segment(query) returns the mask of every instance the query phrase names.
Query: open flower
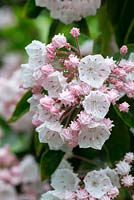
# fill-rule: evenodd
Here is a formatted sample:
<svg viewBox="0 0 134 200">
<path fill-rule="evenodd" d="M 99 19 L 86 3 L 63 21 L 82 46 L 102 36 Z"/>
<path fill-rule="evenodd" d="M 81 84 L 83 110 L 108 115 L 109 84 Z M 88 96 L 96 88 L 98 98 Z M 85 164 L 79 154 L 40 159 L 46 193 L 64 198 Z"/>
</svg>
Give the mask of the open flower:
<svg viewBox="0 0 134 200">
<path fill-rule="evenodd" d="M 100 88 L 106 80 L 108 77 L 111 71 L 111 69 L 110 67 L 114 62 L 112 59 L 110 64 L 107 62 L 105 60 L 101 55 L 89 55 L 81 59 L 78 69 L 79 70 L 79 74 L 80 80 L 86 83 L 95 88 Z"/>
<path fill-rule="evenodd" d="M 49 144 L 50 149 L 54 149 L 56 150 L 60 148 L 64 143 L 62 135 L 62 129 L 61 125 L 57 122 L 53 123 L 51 122 L 45 121 L 43 124 L 36 128 L 36 129 L 39 134 L 39 138 L 40 142 L 47 143 Z"/>
<path fill-rule="evenodd" d="M 113 187 L 111 183 L 110 178 L 106 175 L 104 175 L 101 171 L 97 171 L 95 170 L 93 171 L 88 173 L 84 179 L 85 187 L 88 192 L 94 197 L 96 198 L 100 198 L 104 195 Z"/>
<path fill-rule="evenodd" d="M 82 102 L 83 104 L 83 106 L 85 110 L 89 115 L 90 113 L 93 117 L 100 118 L 104 118 L 107 113 L 108 113 L 109 109 L 110 103 L 107 98 L 107 95 L 99 91 L 91 91 L 89 95 L 85 97 L 84 101 Z"/>
<path fill-rule="evenodd" d="M 97 123 L 99 124 L 92 128 L 89 127 L 91 126 L 88 126 L 84 128 L 82 128 L 79 134 L 78 139 L 78 143 L 81 149 L 82 148 L 86 148 L 91 147 L 95 149 L 99 149 L 100 150 L 105 142 L 109 137 L 111 133 L 110 132 L 105 125 Z"/>
</svg>

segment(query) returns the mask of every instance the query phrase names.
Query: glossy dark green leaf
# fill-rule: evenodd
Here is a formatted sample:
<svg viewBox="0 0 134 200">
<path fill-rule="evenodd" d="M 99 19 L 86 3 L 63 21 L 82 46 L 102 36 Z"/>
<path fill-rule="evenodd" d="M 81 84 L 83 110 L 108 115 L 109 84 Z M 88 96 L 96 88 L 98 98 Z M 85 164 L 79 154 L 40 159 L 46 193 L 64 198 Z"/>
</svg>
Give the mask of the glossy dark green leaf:
<svg viewBox="0 0 134 200">
<path fill-rule="evenodd" d="M 30 105 L 27 101 L 32 95 L 32 92 L 31 91 L 27 91 L 20 100 L 17 104 L 15 110 L 12 115 L 10 119 L 7 121 L 11 122 L 15 122 L 16 121 L 21 117 L 27 112 L 29 111 Z"/>
<path fill-rule="evenodd" d="M 94 40 L 93 49 L 93 53 L 96 54 L 100 53 L 101 52 L 102 44 L 102 36 L 100 35 Z"/>
<path fill-rule="evenodd" d="M 116 113 L 113 107 L 111 107 L 109 113 L 109 115 L 110 119 L 114 121 L 114 126 L 112 130 L 110 138 L 107 140 L 105 144 L 109 155 L 109 160 L 111 160 L 111 162 L 117 161 L 121 159 L 123 159 L 122 158 L 127 151 L 128 153 L 130 146 L 130 136 L 129 127 L 124 124 L 120 118 Z"/>
<path fill-rule="evenodd" d="M 112 27 L 109 19 L 108 16 L 106 8 L 106 7 L 105 3 L 99 10 L 97 14 L 99 22 L 100 35 L 96 39 L 94 43 L 93 52 L 96 53 L 100 53 L 105 56 L 110 55 L 112 55 L 114 51 L 114 49 L 110 47 L 112 38 L 113 30 L 112 32 Z"/>
<path fill-rule="evenodd" d="M 34 134 L 34 147 L 37 158 L 38 157 L 39 159 L 42 153 L 47 151 L 49 148 L 47 144 L 41 143 L 40 143 L 39 139 L 38 134 L 36 131 Z"/>
<path fill-rule="evenodd" d="M 60 163 L 64 155 L 64 152 L 60 151 L 48 150 L 48 151 L 42 154 L 40 164 L 41 176 L 42 180 L 44 180 L 51 176 L 51 175 L 56 169 Z"/>
<path fill-rule="evenodd" d="M 43 9 L 42 7 L 39 7 L 35 5 L 35 0 L 28 0 L 25 5 L 23 13 L 23 16 L 31 18 L 36 18 L 40 13 Z"/>
<path fill-rule="evenodd" d="M 113 29 L 115 33 L 117 42 L 120 48 L 123 44 L 132 43 L 134 42 L 134 14 L 133 10 L 134 6 L 134 1 L 132 0 L 123 0 L 125 1 L 119 0 L 107 0 L 106 3 L 107 7 L 107 11 L 109 18 L 110 19 L 113 26 Z"/>
<path fill-rule="evenodd" d="M 10 126 L 2 116 L 0 116 L 0 126 L 1 130 L 5 132 L 5 133 L 9 133 L 12 132 L 12 128 Z"/>
</svg>

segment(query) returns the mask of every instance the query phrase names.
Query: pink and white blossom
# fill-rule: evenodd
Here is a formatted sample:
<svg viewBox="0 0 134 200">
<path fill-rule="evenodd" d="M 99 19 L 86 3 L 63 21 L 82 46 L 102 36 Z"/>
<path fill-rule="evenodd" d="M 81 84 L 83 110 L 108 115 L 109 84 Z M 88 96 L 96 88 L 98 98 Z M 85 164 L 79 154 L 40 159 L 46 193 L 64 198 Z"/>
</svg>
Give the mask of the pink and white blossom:
<svg viewBox="0 0 134 200">
<path fill-rule="evenodd" d="M 131 176 L 133 175 L 125 175 L 127 176 L 123 176 L 123 178 L 121 180 L 122 185 L 126 186 L 124 187 L 129 187 L 133 186 L 134 182 L 134 177 Z"/>
<path fill-rule="evenodd" d="M 63 22 L 63 23 L 68 24 L 72 23 L 73 21 L 77 21 L 81 20 L 81 18 L 92 15 L 95 15 L 97 10 L 100 6 L 101 5 L 101 1 L 99 0 L 93 0 L 95 1 L 90 0 L 86 0 L 82 1 L 82 0 L 77 1 L 77 5 L 75 0 L 70 1 L 66 0 L 62 1 L 63 0 L 50 0 L 52 1 L 46 0 L 36 0 L 36 5 L 41 7 L 45 7 L 50 10 L 50 13 L 53 18 L 58 19 Z"/>
<path fill-rule="evenodd" d="M 125 175 L 129 174 L 131 167 L 128 163 L 124 161 L 120 161 L 120 162 L 116 164 L 116 169 L 117 173 L 124 176 Z"/>
<path fill-rule="evenodd" d="M 86 83 L 92 87 L 95 88 L 100 88 L 106 80 L 110 74 L 111 71 L 110 66 L 110 65 L 114 63 L 113 59 L 110 64 L 106 62 L 104 58 L 100 55 L 99 54 L 97 55 L 90 55 L 85 57 L 81 59 L 78 69 L 79 70 L 79 74 L 80 80 Z"/>
<path fill-rule="evenodd" d="M 110 103 L 107 98 L 107 95 L 99 91 L 91 91 L 89 95 L 85 97 L 84 101 L 82 102 L 83 104 L 83 106 L 85 110 L 89 115 L 90 113 L 93 117 L 100 118 L 104 118 L 106 114 L 107 114 L 109 109 Z"/>
</svg>

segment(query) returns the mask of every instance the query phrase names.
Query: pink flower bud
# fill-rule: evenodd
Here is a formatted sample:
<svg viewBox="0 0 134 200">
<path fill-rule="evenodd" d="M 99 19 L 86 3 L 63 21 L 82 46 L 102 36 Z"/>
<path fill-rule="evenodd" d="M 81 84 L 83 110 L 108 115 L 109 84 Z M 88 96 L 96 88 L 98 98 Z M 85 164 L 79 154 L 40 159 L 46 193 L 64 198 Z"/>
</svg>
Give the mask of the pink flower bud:
<svg viewBox="0 0 134 200">
<path fill-rule="evenodd" d="M 120 49 L 120 54 L 124 55 L 127 54 L 128 50 L 128 47 L 125 45 L 123 45 Z"/>
<path fill-rule="evenodd" d="M 115 198 L 119 195 L 119 191 L 117 187 L 115 187 L 111 188 L 112 189 L 108 192 L 108 196 L 111 198 L 109 199 L 114 199 Z"/>
<path fill-rule="evenodd" d="M 66 42 L 66 37 L 62 34 L 57 34 L 59 35 L 55 35 L 52 40 L 52 45 L 56 48 L 61 48 L 65 46 L 67 41 Z"/>
<path fill-rule="evenodd" d="M 131 163 L 134 161 L 134 153 L 133 152 L 129 152 L 128 154 L 127 152 L 124 158 L 124 160 L 130 164 Z"/>
<path fill-rule="evenodd" d="M 120 161 L 120 162 L 116 164 L 116 169 L 117 173 L 123 176 L 126 175 L 128 175 L 130 171 L 131 167 L 128 163 L 124 161 Z"/>
<path fill-rule="evenodd" d="M 111 127 L 114 127 L 113 121 L 108 118 L 104 118 L 103 121 L 107 128 L 110 130 L 113 128 Z"/>
<path fill-rule="evenodd" d="M 71 45 L 68 43 L 66 43 L 65 46 L 66 49 L 70 49 Z"/>
<path fill-rule="evenodd" d="M 42 73 L 47 76 L 53 72 L 54 72 L 54 69 L 51 64 L 48 64 L 44 65 L 41 69 Z"/>
<path fill-rule="evenodd" d="M 70 126 L 70 128 L 74 131 L 79 131 L 81 127 L 79 122 L 75 121 L 73 121 Z"/>
<path fill-rule="evenodd" d="M 54 104 L 54 100 L 50 97 L 46 95 L 44 95 L 46 96 L 40 99 L 40 103 L 45 109 L 50 110 L 53 104 Z"/>
<path fill-rule="evenodd" d="M 130 106 L 127 102 L 123 102 L 125 103 L 119 104 L 119 110 L 122 112 L 128 112 L 129 110 L 129 106 Z"/>
<path fill-rule="evenodd" d="M 77 85 L 71 85 L 70 87 L 69 85 L 69 90 L 70 90 L 72 94 L 78 96 L 83 94 L 83 90 L 82 90 L 81 86 Z"/>
<path fill-rule="evenodd" d="M 47 62 L 48 62 L 52 61 L 55 57 L 56 53 L 55 51 L 55 47 L 50 43 L 51 44 L 48 44 L 46 48 L 47 54 Z"/>
<path fill-rule="evenodd" d="M 73 37 L 77 38 L 80 34 L 80 29 L 78 28 L 73 27 L 70 32 Z"/>
<path fill-rule="evenodd" d="M 32 120 L 32 124 L 36 126 L 38 126 L 42 124 L 42 123 L 39 119 L 37 112 L 33 117 Z"/>
<path fill-rule="evenodd" d="M 128 187 L 133 186 L 134 182 L 134 177 L 131 176 L 131 175 L 127 175 L 125 176 L 121 179 L 121 183 L 126 187 Z"/>
</svg>

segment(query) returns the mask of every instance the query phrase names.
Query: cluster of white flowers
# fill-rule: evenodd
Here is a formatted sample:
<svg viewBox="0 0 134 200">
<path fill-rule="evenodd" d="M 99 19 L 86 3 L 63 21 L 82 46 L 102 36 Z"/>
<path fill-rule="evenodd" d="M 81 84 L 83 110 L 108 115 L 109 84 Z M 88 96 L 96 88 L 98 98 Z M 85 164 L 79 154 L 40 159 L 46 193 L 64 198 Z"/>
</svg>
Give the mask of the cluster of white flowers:
<svg viewBox="0 0 134 200">
<path fill-rule="evenodd" d="M 39 134 L 39 140 L 44 143 L 48 143 L 50 148 L 56 150 L 61 149 L 64 151 L 69 148 L 69 149 L 78 145 L 82 148 L 86 148 L 91 147 L 95 149 L 101 149 L 106 140 L 108 139 L 111 133 L 110 131 L 113 126 L 112 121 L 108 118 L 106 118 L 111 104 L 117 105 L 121 112 L 128 112 L 129 108 L 129 104 L 125 102 L 118 104 L 118 100 L 125 94 L 129 97 L 134 98 L 134 81 L 129 81 L 127 77 L 129 73 L 134 71 L 134 62 L 122 64 L 118 63 L 111 58 L 105 58 L 101 55 L 89 55 L 83 58 L 82 59 L 79 50 L 72 48 L 63 34 L 53 36 L 51 44 L 46 45 L 38 41 L 34 41 L 25 48 L 29 57 L 28 64 L 22 65 L 22 70 L 23 88 L 32 88 L 33 96 L 28 100 L 31 106 L 31 110 L 33 113 L 33 124 L 37 126 L 36 130 Z M 79 29 L 73 28 L 70 33 L 78 40 Z M 126 50 L 126 47 L 122 47 L 122 51 Z"/>
<path fill-rule="evenodd" d="M 51 14 L 52 17 L 61 21 L 66 24 L 72 23 L 74 21 L 79 21 L 83 16 L 83 18 L 87 16 L 94 15 L 96 14 L 96 10 L 100 7 L 101 1 L 102 0 L 77 0 L 77 2 L 74 0 L 36 0 L 36 5 L 41 7 L 45 7 L 50 10 Z"/>
<path fill-rule="evenodd" d="M 114 199 L 119 195 L 119 191 L 122 185 L 129 188 L 134 186 L 134 177 L 128 173 L 130 173 L 131 164 L 134 163 L 134 155 L 131 151 L 125 155 L 125 156 L 123 161 L 119 161 L 116 165 L 116 169 L 112 169 L 108 167 L 104 169 L 101 169 L 97 171 L 95 170 L 88 172 L 86 176 L 82 179 L 78 178 L 78 175 L 74 173 L 72 168 L 69 163 L 65 160 L 61 161 L 61 162 L 58 168 L 54 173 L 51 178 L 51 185 L 53 189 L 47 192 L 42 195 L 41 200 L 107 200 Z"/>
</svg>

